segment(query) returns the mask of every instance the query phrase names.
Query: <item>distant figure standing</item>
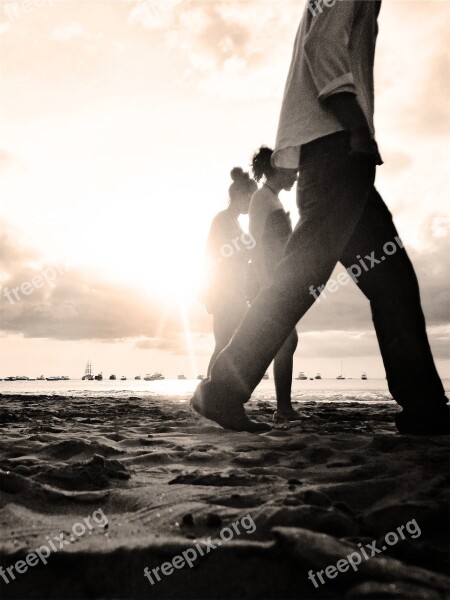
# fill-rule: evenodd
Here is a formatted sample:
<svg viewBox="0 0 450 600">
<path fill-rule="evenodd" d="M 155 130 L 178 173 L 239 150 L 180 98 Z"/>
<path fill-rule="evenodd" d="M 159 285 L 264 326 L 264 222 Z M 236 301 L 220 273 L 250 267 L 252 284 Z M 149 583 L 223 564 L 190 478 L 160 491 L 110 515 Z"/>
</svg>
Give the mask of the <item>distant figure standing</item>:
<svg viewBox="0 0 450 600">
<path fill-rule="evenodd" d="M 250 255 L 250 251 L 255 245 L 252 237 L 244 232 L 239 223 L 238 218 L 241 214 L 247 214 L 251 198 L 257 187 L 256 182 L 245 172 L 240 167 L 235 167 L 230 174 L 233 181 L 229 189 L 229 206 L 214 217 L 208 238 L 206 251 L 209 262 L 209 277 L 205 299 L 205 305 L 209 313 L 213 315 L 213 329 L 215 341 L 215 348 L 208 367 L 208 376 L 212 365 L 219 354 L 229 342 L 237 327 L 248 309 L 247 296 L 247 283 Z"/>
<path fill-rule="evenodd" d="M 391 214 L 374 186 L 376 166 L 382 164 L 374 135 L 374 83 L 373 70 L 380 0 L 345 0 L 326 6 L 315 15 L 306 7 L 297 35 L 284 95 L 273 162 L 279 168 L 300 170 L 297 189 L 301 220 L 286 246 L 285 257 L 277 267 L 271 285 L 261 291 L 227 347 L 215 361 L 210 376 L 199 385 L 190 403 L 196 411 L 229 429 L 243 431 L 263 431 L 269 428 L 268 424 L 250 421 L 243 406 L 288 336 L 325 287 L 337 262 L 341 262 L 370 302 L 373 320 L 386 372 L 390 392 L 404 410 L 394 416 L 399 433 L 432 435 L 449 433 L 449 412 L 443 386 L 437 373 L 428 341 L 416 275 L 408 256 L 399 239 Z"/>
<path fill-rule="evenodd" d="M 254 178 L 258 183 L 264 179 L 264 185 L 254 193 L 249 207 L 249 229 L 255 241 L 255 245 L 251 259 L 260 289 L 269 286 L 276 266 L 282 260 L 285 246 L 292 232 L 292 227 L 289 213 L 285 212 L 279 197 L 280 190 L 290 191 L 295 183 L 297 175 L 296 171 L 285 171 L 274 168 L 271 163 L 273 151 L 269 148 L 263 146 L 254 155 L 252 161 L 252 170 Z M 295 420 L 301 417 L 292 407 L 291 398 L 293 363 L 293 356 L 299 341 L 295 327 L 274 358 L 274 375 L 277 403 L 277 409 L 274 415 L 275 422 Z"/>
</svg>

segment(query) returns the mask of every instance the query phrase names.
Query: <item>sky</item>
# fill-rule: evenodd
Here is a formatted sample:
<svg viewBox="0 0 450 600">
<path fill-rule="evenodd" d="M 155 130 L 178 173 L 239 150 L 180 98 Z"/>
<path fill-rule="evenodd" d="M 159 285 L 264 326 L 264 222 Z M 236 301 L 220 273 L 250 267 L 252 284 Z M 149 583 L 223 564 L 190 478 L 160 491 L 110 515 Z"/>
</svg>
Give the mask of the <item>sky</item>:
<svg viewBox="0 0 450 600">
<path fill-rule="evenodd" d="M 205 242 L 213 215 L 227 206 L 231 167 L 248 165 L 253 151 L 263 143 L 273 145 L 294 36 L 304 7 L 304 0 L 83 0 L 28 0 L 0 3 L 0 171 L 1 193 L 0 228 L 0 375 L 82 375 L 88 357 L 95 372 L 132 376 L 160 370 L 169 376 L 204 374 L 213 348 L 212 321 L 199 300 Z M 441 377 L 450 377 L 448 160 L 450 119 L 450 76 L 448 51 L 450 4 L 447 0 L 384 0 L 380 14 L 376 64 L 376 126 L 378 143 L 385 163 L 377 172 L 377 186 L 393 215 L 402 239 L 417 270 L 431 344 Z M 367 301 L 353 284 L 342 287 L 314 305 L 298 326 L 300 339 L 294 368 L 335 378 L 342 362 L 347 376 L 385 377 Z M 298 217 L 294 191 L 280 195 L 295 222 Z M 24 289 L 9 299 L 4 291 L 27 283 Z"/>
</svg>

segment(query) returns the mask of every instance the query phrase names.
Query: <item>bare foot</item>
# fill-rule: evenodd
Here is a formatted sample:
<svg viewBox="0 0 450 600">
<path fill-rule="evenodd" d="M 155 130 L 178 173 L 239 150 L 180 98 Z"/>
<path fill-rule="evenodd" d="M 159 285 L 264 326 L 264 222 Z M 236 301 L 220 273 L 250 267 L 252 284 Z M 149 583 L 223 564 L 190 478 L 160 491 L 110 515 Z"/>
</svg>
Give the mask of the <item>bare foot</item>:
<svg viewBox="0 0 450 600">
<path fill-rule="evenodd" d="M 206 418 L 216 422 L 224 428 L 234 431 L 245 431 L 255 433 L 268 431 L 272 428 L 269 424 L 260 422 L 253 421 L 249 419 L 241 402 L 237 401 L 232 402 L 216 395 L 212 398 L 206 398 L 206 391 L 204 388 L 208 382 L 204 381 L 197 388 L 190 402 L 191 407 L 198 413 Z"/>
<path fill-rule="evenodd" d="M 273 419 L 275 423 L 286 422 L 301 420 L 303 416 L 295 411 L 292 407 L 290 410 L 282 410 L 278 409 L 273 415 Z"/>
</svg>

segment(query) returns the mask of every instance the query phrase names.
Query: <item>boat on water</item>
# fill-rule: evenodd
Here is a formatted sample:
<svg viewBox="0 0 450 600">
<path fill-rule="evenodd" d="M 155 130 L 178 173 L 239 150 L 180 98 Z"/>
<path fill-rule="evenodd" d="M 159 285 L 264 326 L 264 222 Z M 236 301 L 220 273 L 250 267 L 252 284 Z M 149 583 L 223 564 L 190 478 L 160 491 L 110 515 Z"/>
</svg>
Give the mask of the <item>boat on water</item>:
<svg viewBox="0 0 450 600">
<path fill-rule="evenodd" d="M 204 375 L 200 374 L 197 376 L 197 380 L 202 380 L 204 379 Z"/>
<path fill-rule="evenodd" d="M 45 377 L 42 375 L 38 377 L 37 376 L 36 380 L 41 381 L 45 380 Z"/>
<path fill-rule="evenodd" d="M 147 374 L 144 378 L 145 381 L 151 381 L 164 380 L 165 378 L 161 373 L 157 372 L 156 371 L 153 375 Z"/>
<path fill-rule="evenodd" d="M 85 374 L 82 376 L 82 380 L 94 380 L 94 377 L 92 373 L 92 365 L 90 360 L 88 360 L 86 364 L 85 370 Z"/>
<path fill-rule="evenodd" d="M 67 376 L 52 376 L 45 379 L 48 381 L 65 381 L 71 379 Z"/>
<path fill-rule="evenodd" d="M 320 373 L 317 373 L 314 378 L 314 379 L 319 380 L 323 379 L 322 378 Z"/>
<path fill-rule="evenodd" d="M 5 378 L 5 381 L 34 381 L 34 379 L 30 379 L 29 377 L 25 376 L 11 376 Z"/>
<path fill-rule="evenodd" d="M 362 380 L 367 380 L 367 374 L 364 372 L 361 377 Z"/>
<path fill-rule="evenodd" d="M 116 376 L 115 374 L 111 374 L 109 378 L 109 380 L 116 380 Z"/>
<path fill-rule="evenodd" d="M 136 375 L 134 379 L 137 380 L 141 380 L 141 376 L 138 375 L 137 377 Z"/>
<path fill-rule="evenodd" d="M 264 380 L 268 380 L 269 379 L 269 375 L 267 372 L 263 375 L 262 379 Z"/>
<path fill-rule="evenodd" d="M 341 362 L 341 370 L 340 375 L 337 376 L 336 379 L 341 380 L 345 380 L 345 376 L 343 375 L 342 360 Z"/>
<path fill-rule="evenodd" d="M 303 371 L 300 371 L 298 377 L 297 375 L 296 380 L 307 380 L 308 378 Z"/>
<path fill-rule="evenodd" d="M 119 379 L 122 381 L 126 381 L 127 379 L 127 377 L 125 376 L 123 376 Z"/>
<path fill-rule="evenodd" d="M 183 374 L 179 374 L 177 378 L 179 380 L 186 380 L 186 376 Z"/>
<path fill-rule="evenodd" d="M 99 381 L 103 380 L 103 376 L 102 373 L 98 373 L 100 374 L 95 375 L 94 379 L 97 381 Z"/>
</svg>

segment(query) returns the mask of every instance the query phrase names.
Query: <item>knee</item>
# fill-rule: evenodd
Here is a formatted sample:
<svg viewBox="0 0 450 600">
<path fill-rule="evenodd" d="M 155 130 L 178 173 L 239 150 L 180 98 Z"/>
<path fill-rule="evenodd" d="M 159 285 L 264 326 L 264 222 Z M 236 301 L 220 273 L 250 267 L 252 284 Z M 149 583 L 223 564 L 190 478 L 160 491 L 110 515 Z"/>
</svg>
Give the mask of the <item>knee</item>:
<svg viewBox="0 0 450 600">
<path fill-rule="evenodd" d="M 288 340 L 292 354 L 294 353 L 298 345 L 298 335 L 296 330 L 294 329 Z"/>
<path fill-rule="evenodd" d="M 293 355 L 297 347 L 298 343 L 298 336 L 296 330 L 291 332 L 291 333 L 284 343 L 280 350 L 280 354 L 284 356 L 289 356 L 289 357 Z"/>
</svg>

